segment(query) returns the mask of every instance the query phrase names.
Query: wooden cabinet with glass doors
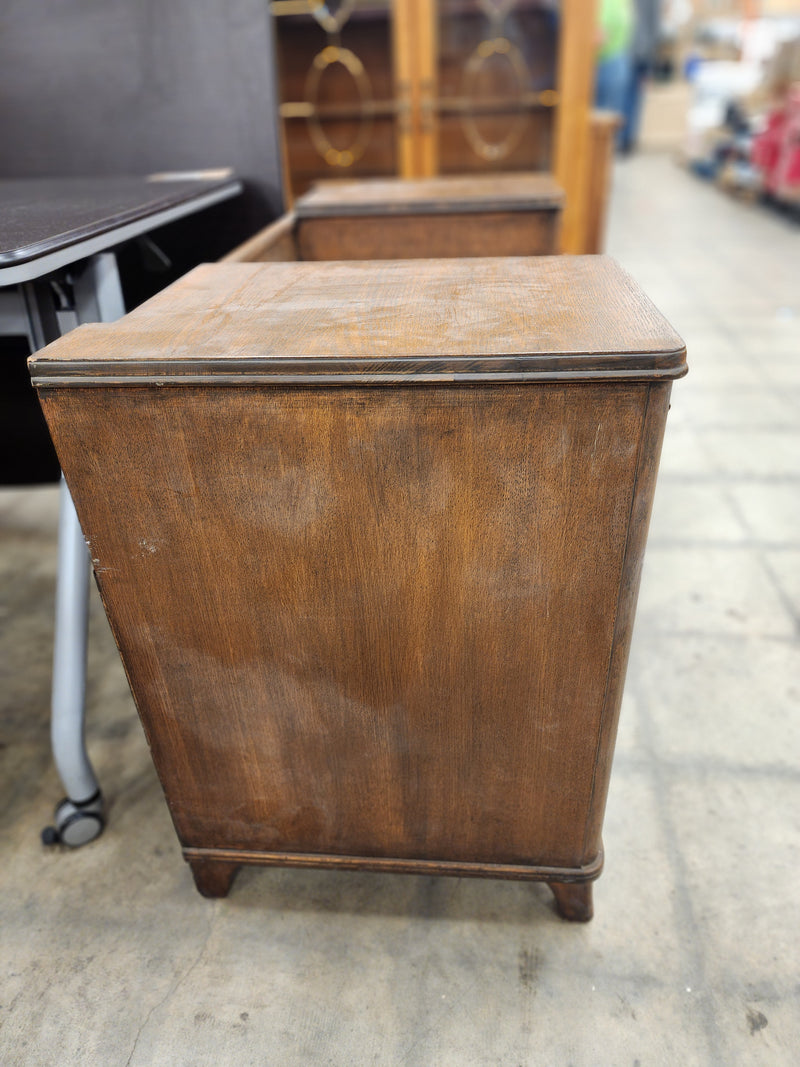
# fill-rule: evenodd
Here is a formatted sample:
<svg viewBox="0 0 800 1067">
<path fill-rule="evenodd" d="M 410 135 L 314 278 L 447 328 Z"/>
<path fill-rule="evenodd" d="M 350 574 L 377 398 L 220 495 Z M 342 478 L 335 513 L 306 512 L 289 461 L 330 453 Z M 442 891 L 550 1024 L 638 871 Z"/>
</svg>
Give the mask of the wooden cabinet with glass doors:
<svg viewBox="0 0 800 1067">
<path fill-rule="evenodd" d="M 291 199 L 305 192 L 317 179 L 532 171 L 553 173 L 566 194 L 562 239 L 564 251 L 587 251 L 590 154 L 590 109 L 593 72 L 595 0 L 384 0 L 273 0 L 287 191 Z"/>
</svg>

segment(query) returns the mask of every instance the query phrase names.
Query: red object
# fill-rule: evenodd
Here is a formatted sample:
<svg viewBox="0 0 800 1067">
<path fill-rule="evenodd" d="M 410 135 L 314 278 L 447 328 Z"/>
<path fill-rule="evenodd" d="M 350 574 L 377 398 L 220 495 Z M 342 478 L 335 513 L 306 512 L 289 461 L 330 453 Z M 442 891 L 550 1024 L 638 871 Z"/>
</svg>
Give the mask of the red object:
<svg viewBox="0 0 800 1067">
<path fill-rule="evenodd" d="M 800 84 L 795 84 L 789 91 L 785 104 L 770 114 L 766 131 L 754 140 L 751 156 L 753 164 L 764 174 L 764 189 L 779 199 L 800 199 Z"/>
</svg>

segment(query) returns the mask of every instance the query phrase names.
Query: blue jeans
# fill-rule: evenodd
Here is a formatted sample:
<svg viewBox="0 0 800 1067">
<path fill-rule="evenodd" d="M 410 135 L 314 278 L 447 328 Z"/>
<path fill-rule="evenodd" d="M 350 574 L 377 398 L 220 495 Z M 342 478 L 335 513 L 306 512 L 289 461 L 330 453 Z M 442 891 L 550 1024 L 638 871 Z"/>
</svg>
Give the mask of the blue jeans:
<svg viewBox="0 0 800 1067">
<path fill-rule="evenodd" d="M 624 108 L 625 120 L 621 133 L 621 148 L 626 151 L 635 147 L 638 140 L 638 137 L 645 83 L 650 70 L 649 63 L 642 61 L 636 61 L 631 66 Z"/>
<path fill-rule="evenodd" d="M 625 115 L 627 98 L 632 74 L 630 56 L 625 52 L 598 62 L 596 69 L 595 92 L 595 106 L 602 109 L 617 112 L 621 117 Z M 617 134 L 617 146 L 622 144 L 622 128 Z"/>
</svg>

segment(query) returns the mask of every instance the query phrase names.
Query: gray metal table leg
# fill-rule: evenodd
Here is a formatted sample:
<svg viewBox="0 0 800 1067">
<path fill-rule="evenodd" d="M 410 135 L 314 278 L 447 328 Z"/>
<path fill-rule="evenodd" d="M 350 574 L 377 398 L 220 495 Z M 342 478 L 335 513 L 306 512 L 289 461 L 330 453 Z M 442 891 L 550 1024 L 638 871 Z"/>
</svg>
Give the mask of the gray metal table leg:
<svg viewBox="0 0 800 1067">
<path fill-rule="evenodd" d="M 57 840 L 74 847 L 87 843 L 99 835 L 104 825 L 101 793 L 86 752 L 84 737 L 88 620 L 89 558 L 86 545 L 69 491 L 62 476 L 61 480 L 52 695 L 51 704 L 51 743 L 56 766 L 67 795 L 55 809 L 56 826 L 45 831 L 44 840 Z"/>
<path fill-rule="evenodd" d="M 87 755 L 84 738 L 86 665 L 87 658 L 89 555 L 69 491 L 62 476 L 61 485 L 51 719 L 51 741 L 55 763 L 67 794 L 55 810 L 55 827 L 47 827 L 41 836 L 46 843 L 61 842 L 74 848 L 87 843 L 101 834 L 104 824 L 102 795 Z M 77 322 L 112 321 L 125 313 L 115 256 L 104 252 L 88 260 L 72 277 Z M 25 286 L 25 300 L 35 348 L 42 347 L 60 335 L 51 292 L 45 282 Z"/>
<path fill-rule="evenodd" d="M 122 317 L 125 313 L 124 301 L 117 267 L 116 256 L 112 253 L 106 252 L 94 256 L 87 260 L 80 271 L 76 271 L 72 278 L 76 313 L 79 324 L 94 322 L 112 322 Z"/>
</svg>

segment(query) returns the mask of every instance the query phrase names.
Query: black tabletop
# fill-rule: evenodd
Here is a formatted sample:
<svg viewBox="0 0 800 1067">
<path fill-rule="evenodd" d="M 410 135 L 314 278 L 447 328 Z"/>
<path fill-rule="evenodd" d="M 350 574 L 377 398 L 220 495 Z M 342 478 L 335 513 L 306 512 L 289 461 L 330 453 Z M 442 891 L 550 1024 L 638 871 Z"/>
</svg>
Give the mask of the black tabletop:
<svg viewBox="0 0 800 1067">
<path fill-rule="evenodd" d="M 18 265 L 193 201 L 205 198 L 208 194 L 230 188 L 232 194 L 238 191 L 239 183 L 229 177 L 223 179 L 155 180 L 142 177 L 107 177 L 103 178 L 44 178 L 0 180 L 0 267 Z"/>
</svg>

